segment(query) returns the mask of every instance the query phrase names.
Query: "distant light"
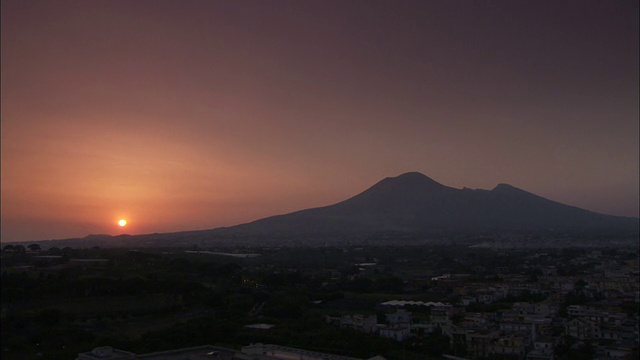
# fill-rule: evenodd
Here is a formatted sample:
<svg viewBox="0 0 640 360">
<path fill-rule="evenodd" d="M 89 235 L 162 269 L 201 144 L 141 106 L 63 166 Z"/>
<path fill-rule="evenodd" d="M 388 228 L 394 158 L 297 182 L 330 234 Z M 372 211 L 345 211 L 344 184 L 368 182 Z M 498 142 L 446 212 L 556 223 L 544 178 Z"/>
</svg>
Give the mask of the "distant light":
<svg viewBox="0 0 640 360">
<path fill-rule="evenodd" d="M 121 219 L 118 221 L 118 225 L 122 227 L 126 226 L 127 225 L 127 221 L 125 219 Z"/>
</svg>

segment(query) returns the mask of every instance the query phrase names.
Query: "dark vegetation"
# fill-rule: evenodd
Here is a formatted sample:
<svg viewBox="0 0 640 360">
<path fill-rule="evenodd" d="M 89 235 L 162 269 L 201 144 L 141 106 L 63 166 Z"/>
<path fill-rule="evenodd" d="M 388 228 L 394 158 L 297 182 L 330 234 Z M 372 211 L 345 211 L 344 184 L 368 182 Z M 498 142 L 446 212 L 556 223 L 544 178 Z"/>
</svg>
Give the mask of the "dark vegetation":
<svg viewBox="0 0 640 360">
<path fill-rule="evenodd" d="M 80 352 L 107 345 L 137 353 L 143 353 L 206 344 L 237 348 L 255 342 L 270 343 L 362 358 L 381 355 L 391 359 L 422 359 L 427 355 L 435 357 L 449 350 L 448 338 L 437 333 L 427 334 L 402 342 L 332 326 L 325 321 L 327 315 L 375 313 L 380 302 L 396 299 L 431 301 L 455 301 L 451 289 L 438 287 L 430 278 L 447 273 L 467 273 L 476 282 L 495 281 L 501 272 L 521 273 L 534 282 L 536 273 L 527 265 L 531 250 L 498 251 L 464 246 L 407 247 L 241 248 L 216 250 L 226 252 L 262 254 L 258 257 L 245 258 L 189 252 L 184 249 L 150 249 L 138 250 L 94 247 L 89 249 L 22 247 L 17 250 L 13 247 L 3 249 L 1 284 L 2 308 L 2 359 L 73 359 Z M 543 296 L 525 293 L 490 304 L 474 304 L 467 311 L 482 312 L 508 308 L 516 301 L 540 302 Z M 567 262 L 559 268 L 565 273 L 580 275 L 586 265 Z M 266 323 L 276 326 L 268 330 L 245 328 L 245 324 Z M 427 312 L 423 307 L 408 308 L 418 320 Z M 578 250 L 555 249 L 556 255 L 570 257 Z M 377 310 L 380 319 L 384 317 L 384 310 Z M 577 294 L 571 303 L 581 302 Z"/>
</svg>

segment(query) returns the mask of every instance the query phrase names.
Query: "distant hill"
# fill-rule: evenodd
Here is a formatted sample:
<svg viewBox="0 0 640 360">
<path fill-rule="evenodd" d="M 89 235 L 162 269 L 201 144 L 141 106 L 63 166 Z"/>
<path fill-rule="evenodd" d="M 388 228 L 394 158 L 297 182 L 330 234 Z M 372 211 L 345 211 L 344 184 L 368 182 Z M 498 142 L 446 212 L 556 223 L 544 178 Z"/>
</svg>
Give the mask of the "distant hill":
<svg viewBox="0 0 640 360">
<path fill-rule="evenodd" d="M 624 238 L 634 243 L 640 233 L 640 219 L 601 214 L 555 202 L 506 184 L 500 184 L 491 190 L 457 189 L 443 185 L 418 172 L 412 172 L 384 179 L 358 195 L 333 205 L 303 210 L 287 214 L 274 216 L 231 227 L 171 233 L 111 236 L 107 235 L 92 235 L 79 239 L 51 240 L 37 242 L 46 247 L 136 246 L 149 247 L 157 246 L 238 245 L 344 244 L 347 239 L 351 245 L 365 239 L 385 239 L 398 244 L 411 240 L 430 240 L 449 238 L 497 238 L 508 239 L 510 234 L 568 239 L 595 239 L 596 246 L 600 238 Z"/>
<path fill-rule="evenodd" d="M 217 233 L 235 234 L 332 235 L 344 235 L 392 231 L 427 234 L 484 233 L 518 232 L 523 233 L 618 234 L 622 235 L 639 234 L 640 219 L 601 214 L 552 201 L 506 184 L 500 184 L 492 190 L 457 189 L 443 185 L 418 172 L 411 172 L 394 177 L 384 179 L 358 195 L 336 204 L 324 207 L 303 210 L 283 215 L 273 216 L 237 226 L 212 230 Z"/>
</svg>

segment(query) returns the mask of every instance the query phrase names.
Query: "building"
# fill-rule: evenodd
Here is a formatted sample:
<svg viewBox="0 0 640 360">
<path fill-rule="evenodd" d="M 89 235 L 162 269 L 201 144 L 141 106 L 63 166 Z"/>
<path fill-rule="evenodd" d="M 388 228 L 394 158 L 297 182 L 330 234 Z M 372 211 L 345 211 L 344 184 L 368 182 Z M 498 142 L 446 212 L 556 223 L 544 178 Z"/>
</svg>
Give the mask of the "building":
<svg viewBox="0 0 640 360">
<path fill-rule="evenodd" d="M 274 360 L 278 359 L 285 360 L 354 360 L 359 360 L 359 359 L 348 357 L 305 350 L 270 344 L 264 344 L 258 343 L 242 347 L 241 354 L 249 356 L 244 359 L 251 360 Z"/>
<path fill-rule="evenodd" d="M 526 349 L 530 342 L 529 338 L 525 336 L 511 335 L 502 335 L 491 343 L 488 350 L 489 354 L 493 356 L 497 355 L 512 358 L 523 359 L 526 353 Z"/>
<path fill-rule="evenodd" d="M 536 340 L 533 345 L 533 349 L 527 353 L 526 358 L 528 360 L 554 360 L 554 350 L 555 346 L 554 341 L 550 338 L 541 338 L 543 339 Z"/>
<path fill-rule="evenodd" d="M 364 332 L 373 334 L 377 333 L 378 329 L 377 321 L 377 317 L 374 313 L 374 315 L 347 315 L 340 317 L 331 317 L 327 316 L 326 319 L 327 323 L 339 326 L 343 328 L 348 328 Z"/>
<path fill-rule="evenodd" d="M 379 328 L 379 333 L 381 337 L 393 339 L 397 341 L 403 341 L 407 339 L 411 336 L 410 327 L 407 325 L 397 325 L 393 326 L 385 326 Z"/>
<path fill-rule="evenodd" d="M 246 346 L 239 351 L 232 349 L 208 345 L 170 350 L 144 354 L 136 354 L 129 352 L 120 350 L 107 346 L 95 348 L 92 351 L 78 354 L 76 360 L 192 360 L 365 360 L 356 358 L 299 349 L 270 344 L 262 344 L 259 343 Z M 368 360 L 386 360 L 381 356 L 377 356 Z"/>
<path fill-rule="evenodd" d="M 565 326 L 565 330 L 567 334 L 573 337 L 581 340 L 594 338 L 594 334 L 596 331 L 597 325 L 594 321 L 584 318 L 576 318 L 567 322 Z"/>
<path fill-rule="evenodd" d="M 459 356 L 477 358 L 488 357 L 490 354 L 490 348 L 491 344 L 498 336 L 498 332 L 497 330 L 485 328 L 481 329 L 468 329 L 460 327 L 453 327 L 451 334 L 451 344 L 455 356 Z"/>
<path fill-rule="evenodd" d="M 393 313 L 389 313 L 385 314 L 386 319 L 389 324 L 392 325 L 406 324 L 410 324 L 412 320 L 412 313 L 402 309 L 398 309 Z"/>
<path fill-rule="evenodd" d="M 76 360 L 126 360 L 135 359 L 136 354 L 120 350 L 107 346 L 94 348 L 92 351 L 78 354 Z"/>
</svg>

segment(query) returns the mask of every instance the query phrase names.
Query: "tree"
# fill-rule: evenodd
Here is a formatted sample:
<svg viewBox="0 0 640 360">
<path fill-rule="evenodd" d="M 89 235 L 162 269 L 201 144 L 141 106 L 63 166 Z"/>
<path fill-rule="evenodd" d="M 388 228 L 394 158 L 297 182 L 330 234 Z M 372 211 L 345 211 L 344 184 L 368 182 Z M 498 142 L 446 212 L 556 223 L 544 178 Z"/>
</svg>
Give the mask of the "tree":
<svg viewBox="0 0 640 360">
<path fill-rule="evenodd" d="M 47 251 L 52 255 L 61 255 L 62 253 L 61 249 L 57 247 L 52 247 Z"/>
<path fill-rule="evenodd" d="M 6 252 L 5 253 L 9 252 L 13 252 L 14 250 L 14 246 L 12 245 L 7 245 L 3 247 L 2 252 Z"/>
<path fill-rule="evenodd" d="M 31 252 L 39 252 L 41 249 L 40 245 L 38 244 L 32 244 L 28 245 L 28 247 Z"/>
</svg>

